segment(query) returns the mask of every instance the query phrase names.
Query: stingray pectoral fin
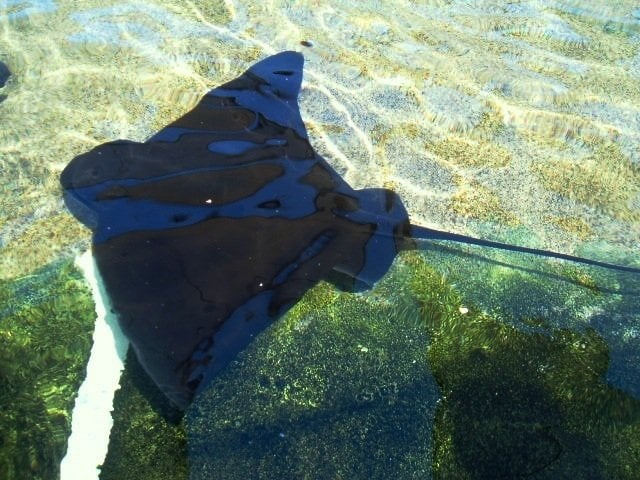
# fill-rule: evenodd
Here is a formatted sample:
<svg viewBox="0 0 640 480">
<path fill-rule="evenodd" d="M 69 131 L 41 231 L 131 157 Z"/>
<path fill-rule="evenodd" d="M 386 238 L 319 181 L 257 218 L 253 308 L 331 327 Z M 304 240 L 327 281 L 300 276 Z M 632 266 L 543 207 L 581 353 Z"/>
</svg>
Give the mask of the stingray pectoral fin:
<svg viewBox="0 0 640 480">
<path fill-rule="evenodd" d="M 411 225 L 411 238 L 418 240 L 443 240 L 482 246 L 504 250 L 518 252 L 559 259 L 625 272 L 640 274 L 640 268 L 633 267 L 609 263 L 561 253 L 540 249 L 519 246 L 475 238 L 469 236 L 441 231 L 424 227 Z"/>
<path fill-rule="evenodd" d="M 268 309 L 270 315 L 280 315 L 301 298 L 305 292 L 314 286 L 318 281 L 327 277 L 329 273 L 344 251 L 340 249 L 340 241 L 336 239 L 336 232 L 330 228 L 319 232 L 317 236 L 303 249 L 299 253 L 295 259 L 284 266 L 271 282 L 275 290 Z"/>
<path fill-rule="evenodd" d="M 362 225 L 360 231 L 352 232 L 350 242 L 353 246 L 353 253 L 357 252 L 356 256 L 351 256 L 344 261 L 335 265 L 327 279 L 339 289 L 351 292 L 361 292 L 372 288 L 388 271 L 396 256 L 397 252 L 395 237 L 387 232 L 379 232 L 374 225 Z"/>
<path fill-rule="evenodd" d="M 187 370 L 190 377 L 186 379 L 186 384 L 194 386 L 192 391 L 196 394 L 205 389 L 237 356 L 242 351 L 248 346 L 255 337 L 274 321 L 274 317 L 267 314 L 268 307 L 273 295 L 273 291 L 265 291 L 256 295 L 238 307 L 224 322 L 221 327 L 214 335 L 206 350 L 196 350 L 191 357 L 193 368 Z"/>
<path fill-rule="evenodd" d="M 136 160 L 138 156 L 144 156 L 144 151 L 147 147 L 141 143 L 124 140 L 116 140 L 95 147 L 89 151 L 74 158 L 60 175 L 61 186 L 66 190 L 71 190 L 98 185 L 104 182 L 131 176 L 126 170 L 129 164 Z M 137 152 L 143 150 L 142 155 Z"/>
</svg>

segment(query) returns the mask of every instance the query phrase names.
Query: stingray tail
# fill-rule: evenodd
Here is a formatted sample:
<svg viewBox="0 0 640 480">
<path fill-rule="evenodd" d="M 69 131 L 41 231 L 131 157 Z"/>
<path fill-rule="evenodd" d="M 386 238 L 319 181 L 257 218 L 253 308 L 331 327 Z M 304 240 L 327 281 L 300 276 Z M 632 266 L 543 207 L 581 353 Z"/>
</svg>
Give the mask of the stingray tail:
<svg viewBox="0 0 640 480">
<path fill-rule="evenodd" d="M 503 243 L 480 239 L 464 235 L 441 231 L 419 226 L 411 225 L 411 238 L 418 240 L 444 240 L 488 247 L 510 251 L 526 253 L 541 256 L 566 260 L 609 269 L 640 274 L 640 268 L 637 268 L 588 259 L 571 255 L 533 248 L 517 246 Z"/>
</svg>

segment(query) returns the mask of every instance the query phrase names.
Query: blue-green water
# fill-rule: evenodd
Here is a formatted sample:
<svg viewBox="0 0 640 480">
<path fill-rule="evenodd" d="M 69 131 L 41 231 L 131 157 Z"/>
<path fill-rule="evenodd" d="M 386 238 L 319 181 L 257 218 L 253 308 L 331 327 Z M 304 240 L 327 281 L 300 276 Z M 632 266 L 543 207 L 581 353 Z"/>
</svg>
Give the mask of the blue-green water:
<svg viewBox="0 0 640 480">
<path fill-rule="evenodd" d="M 401 194 L 415 223 L 474 236 L 638 266 L 640 229 L 640 11 L 634 2 L 456 2 L 245 2 L 69 2 L 0 0 L 0 60 L 11 74 L 0 92 L 0 343 L 2 387 L 0 478 L 55 478 L 69 436 L 74 396 L 84 376 L 94 317 L 84 282 L 69 262 L 90 245 L 90 234 L 64 210 L 57 176 L 72 158 L 100 143 L 120 138 L 140 141 L 189 110 L 208 89 L 235 77 L 255 61 L 279 50 L 300 50 L 307 60 L 300 105 L 313 146 L 355 187 L 384 186 Z M 418 255 L 403 255 L 375 290 L 358 295 L 336 292 L 323 283 L 252 345 L 180 420 L 156 395 L 130 356 L 113 412 L 115 423 L 101 478 L 461 478 L 635 478 L 640 450 L 640 313 L 638 277 L 512 254 L 434 244 Z"/>
</svg>

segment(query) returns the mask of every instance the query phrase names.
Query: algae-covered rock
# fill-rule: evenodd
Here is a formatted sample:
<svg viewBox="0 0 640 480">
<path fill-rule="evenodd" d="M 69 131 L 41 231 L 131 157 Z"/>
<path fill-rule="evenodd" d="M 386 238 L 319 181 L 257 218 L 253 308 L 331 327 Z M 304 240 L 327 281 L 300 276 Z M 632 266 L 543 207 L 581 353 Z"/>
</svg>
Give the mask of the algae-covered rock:
<svg viewBox="0 0 640 480">
<path fill-rule="evenodd" d="M 90 350 L 95 314 L 91 293 L 85 285 L 81 275 L 70 261 L 52 264 L 37 272 L 24 278 L 0 282 L 0 406 L 0 478 L 7 480 L 19 479 L 52 480 L 59 477 L 59 464 L 66 450 L 66 439 L 70 433 L 71 411 L 76 393 L 83 378 Z"/>
<path fill-rule="evenodd" d="M 186 417 L 192 479 L 300 478 L 317 479 L 353 478 L 385 479 L 392 478 L 429 478 L 431 467 L 431 438 L 432 420 L 438 396 L 426 359 L 428 339 L 416 304 L 401 280 L 408 273 L 399 264 L 393 274 L 366 294 L 339 293 L 327 284 L 319 284 L 273 328 L 261 335 L 235 363 L 195 401 Z"/>
<path fill-rule="evenodd" d="M 416 257 L 406 256 L 413 266 L 414 276 L 411 285 L 422 307 L 425 325 L 432 339 L 429 350 L 430 365 L 442 393 L 434 427 L 434 478 L 487 479 L 535 478 L 540 479 L 572 478 L 587 479 L 633 479 L 640 468 L 640 401 L 605 381 L 610 359 L 610 346 L 592 327 L 571 329 L 556 326 L 554 316 L 564 305 L 557 305 L 564 299 L 571 303 L 563 313 L 566 317 L 576 316 L 586 307 L 606 306 L 609 311 L 609 329 L 617 330 L 616 318 L 638 303 L 637 297 L 618 292 L 594 291 L 594 286 L 571 282 L 570 268 L 565 277 L 554 277 L 521 270 L 483 284 L 488 291 L 515 294 L 515 284 L 522 288 L 520 302 L 545 303 L 547 313 L 526 324 L 516 321 L 504 322 L 504 310 L 497 319 L 471 304 L 463 309 L 450 309 L 443 315 L 443 304 L 455 305 L 462 298 L 456 288 L 445 282 L 437 294 L 422 287 L 434 281 L 434 272 Z M 545 295 L 526 288 L 545 283 L 548 290 Z M 583 296 L 576 295 L 575 288 L 584 290 Z M 516 310 L 509 309 L 510 315 L 517 317 Z"/>
</svg>

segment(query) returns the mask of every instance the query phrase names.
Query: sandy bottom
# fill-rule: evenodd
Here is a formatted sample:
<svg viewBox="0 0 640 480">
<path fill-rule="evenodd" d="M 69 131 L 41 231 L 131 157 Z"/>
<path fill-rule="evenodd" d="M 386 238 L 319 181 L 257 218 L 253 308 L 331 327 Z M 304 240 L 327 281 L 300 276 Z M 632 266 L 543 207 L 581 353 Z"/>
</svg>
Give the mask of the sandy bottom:
<svg viewBox="0 0 640 480">
<path fill-rule="evenodd" d="M 0 275 L 5 278 L 23 275 L 59 256 L 87 247 L 90 234 L 63 209 L 57 176 L 72 157 L 100 143 L 118 138 L 142 140 L 192 107 L 206 90 L 234 77 L 256 60 L 285 48 L 303 51 L 307 61 L 300 105 L 314 147 L 355 187 L 387 185 L 401 194 L 415 223 L 489 238 L 629 263 L 640 234 L 640 11 L 631 1 L 617 2 L 615 10 L 606 2 L 528 2 L 506 5 L 502 2 L 430 2 L 420 7 L 401 2 L 352 5 L 348 2 L 271 2 L 248 6 L 241 2 L 173 4 L 167 3 L 54 2 L 50 1 L 12 1 L 0 13 L 0 59 L 13 73 L 2 92 L 0 142 L 3 196 L 0 201 Z"/>
</svg>

